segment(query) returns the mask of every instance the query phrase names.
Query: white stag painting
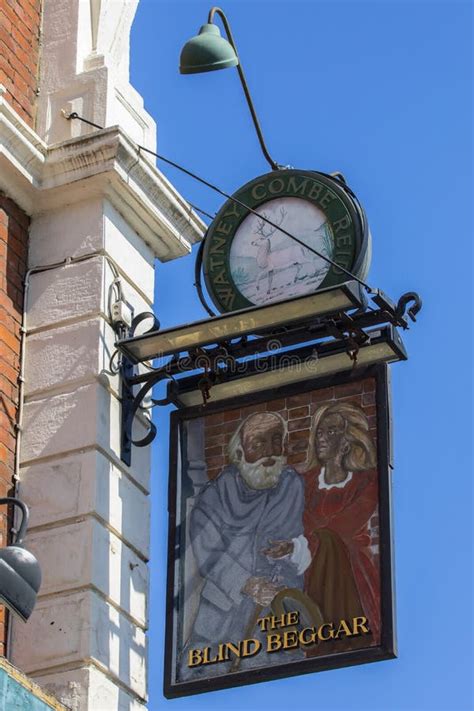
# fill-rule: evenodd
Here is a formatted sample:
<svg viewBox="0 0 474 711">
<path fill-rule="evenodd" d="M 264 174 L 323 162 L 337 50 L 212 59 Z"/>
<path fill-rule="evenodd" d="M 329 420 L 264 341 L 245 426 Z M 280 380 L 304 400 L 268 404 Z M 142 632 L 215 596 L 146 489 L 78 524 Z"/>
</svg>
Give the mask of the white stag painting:
<svg viewBox="0 0 474 711">
<path fill-rule="evenodd" d="M 251 303 L 262 304 L 314 291 L 322 282 L 330 267 L 328 262 L 291 238 L 278 228 L 283 228 L 300 239 L 304 244 L 316 250 L 325 257 L 331 258 L 333 253 L 333 238 L 331 229 L 324 213 L 316 206 L 299 198 L 285 198 L 273 199 L 265 203 L 256 210 L 262 217 L 253 214 L 246 217 L 239 228 L 233 241 L 230 254 L 230 262 L 232 277 L 239 290 Z M 262 218 L 270 219 L 272 226 Z"/>
</svg>

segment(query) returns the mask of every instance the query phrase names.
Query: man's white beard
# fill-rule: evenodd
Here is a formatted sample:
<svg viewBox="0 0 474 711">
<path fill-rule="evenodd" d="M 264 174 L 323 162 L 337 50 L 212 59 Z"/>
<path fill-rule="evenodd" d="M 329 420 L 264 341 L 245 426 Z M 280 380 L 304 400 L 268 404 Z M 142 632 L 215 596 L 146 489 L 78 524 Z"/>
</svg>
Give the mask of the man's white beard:
<svg viewBox="0 0 474 711">
<path fill-rule="evenodd" d="M 263 457 L 255 463 L 249 463 L 245 460 L 239 462 L 238 467 L 243 479 L 250 488 L 258 490 L 270 488 L 274 486 L 278 483 L 283 468 L 286 464 L 286 456 Z M 276 463 L 264 467 L 263 462 L 271 458 Z"/>
</svg>

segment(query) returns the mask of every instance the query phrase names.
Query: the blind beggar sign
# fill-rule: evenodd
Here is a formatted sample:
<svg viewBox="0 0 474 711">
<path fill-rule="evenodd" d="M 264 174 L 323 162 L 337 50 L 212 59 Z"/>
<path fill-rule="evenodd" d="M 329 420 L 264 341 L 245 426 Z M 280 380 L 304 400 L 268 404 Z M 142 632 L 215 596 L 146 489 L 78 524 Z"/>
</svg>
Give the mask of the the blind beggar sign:
<svg viewBox="0 0 474 711">
<path fill-rule="evenodd" d="M 320 380 L 229 403 L 186 410 L 173 414 L 170 495 L 170 544 L 165 695 L 173 696 L 393 657 L 393 638 L 389 482 L 389 410 L 386 368 L 378 365 L 362 372 Z"/>
</svg>

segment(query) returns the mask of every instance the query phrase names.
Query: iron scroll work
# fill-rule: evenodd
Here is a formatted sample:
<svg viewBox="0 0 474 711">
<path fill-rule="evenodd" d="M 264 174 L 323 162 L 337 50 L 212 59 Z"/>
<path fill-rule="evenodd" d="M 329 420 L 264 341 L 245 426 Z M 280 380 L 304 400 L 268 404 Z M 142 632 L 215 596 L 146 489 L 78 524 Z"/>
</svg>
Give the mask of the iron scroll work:
<svg viewBox="0 0 474 711">
<path fill-rule="evenodd" d="M 183 392 L 197 388 L 203 407 L 212 399 L 213 389 L 239 381 L 244 375 L 278 366 L 278 360 L 289 358 L 295 360 L 312 357 L 315 376 L 319 373 L 313 362 L 345 353 L 347 360 L 338 370 L 349 370 L 354 373 L 357 369 L 361 352 L 368 346 L 381 340 L 391 340 L 396 356 L 390 360 L 404 360 L 406 356 L 397 328 L 408 329 L 410 321 L 415 321 L 422 304 L 419 296 L 414 292 L 404 293 L 396 303 L 380 290 L 375 290 L 367 297 L 355 282 L 347 282 L 341 286 L 358 295 L 356 302 L 320 315 L 309 315 L 275 327 L 253 326 L 239 332 L 238 337 L 218 334 L 222 315 L 201 322 L 163 331 L 153 314 L 145 313 L 137 315 L 125 337 L 117 341 L 116 346 L 121 356 L 120 366 L 122 411 L 121 440 L 121 459 L 127 466 L 131 464 L 132 446 L 141 447 L 150 445 L 156 435 L 156 427 L 147 415 L 153 407 L 173 404 L 183 408 Z M 203 336 L 196 347 L 179 348 L 179 337 L 174 346 L 161 347 L 155 352 L 140 355 L 140 347 L 159 334 L 178 333 L 192 325 L 203 326 Z M 138 413 L 146 415 L 142 424 L 148 428 L 146 434 L 138 438 L 133 438 L 132 429 Z M 166 394 L 160 398 L 152 397 L 153 389 L 163 382 L 167 383 Z M 140 335 L 135 334 L 137 327 L 147 319 L 153 320 L 151 328 Z M 258 313 L 267 307 L 260 309 L 245 309 L 232 315 L 244 321 L 249 312 Z M 155 359 L 166 360 L 154 367 L 148 364 Z M 330 293 L 341 287 L 329 287 L 325 292 Z M 145 365 L 141 372 L 137 372 L 140 364 Z M 283 310 L 287 301 L 278 305 Z"/>
</svg>

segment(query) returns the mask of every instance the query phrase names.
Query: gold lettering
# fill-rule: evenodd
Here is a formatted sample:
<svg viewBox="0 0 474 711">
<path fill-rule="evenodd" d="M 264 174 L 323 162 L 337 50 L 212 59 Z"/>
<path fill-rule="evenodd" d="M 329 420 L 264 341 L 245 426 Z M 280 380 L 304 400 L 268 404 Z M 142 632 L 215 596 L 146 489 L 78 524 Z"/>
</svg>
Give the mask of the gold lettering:
<svg viewBox="0 0 474 711">
<path fill-rule="evenodd" d="M 314 644 L 317 640 L 317 635 L 314 628 L 304 628 L 299 635 L 299 641 L 302 646 L 306 646 L 310 644 Z M 309 634 L 309 639 L 307 635 L 307 634 Z"/>
<path fill-rule="evenodd" d="M 203 651 L 202 663 L 205 664 L 210 664 L 214 663 L 218 661 L 218 655 L 211 659 L 210 656 L 211 649 L 210 647 L 206 647 Z"/>
<path fill-rule="evenodd" d="M 286 630 L 283 635 L 283 649 L 289 649 L 294 648 L 298 646 L 298 635 L 296 631 L 290 630 Z"/>
<path fill-rule="evenodd" d="M 299 620 L 299 612 L 297 611 L 292 611 L 294 612 L 289 612 L 287 615 L 287 624 L 288 626 L 298 624 Z"/>
<path fill-rule="evenodd" d="M 335 635 L 336 640 L 341 634 L 345 634 L 347 636 L 352 636 L 352 633 L 348 625 L 345 620 L 340 620 L 340 624 Z"/>
<path fill-rule="evenodd" d="M 227 646 L 225 644 L 221 643 L 218 646 L 218 657 L 217 661 L 219 662 L 226 661 L 229 659 Z"/>
<path fill-rule="evenodd" d="M 240 644 L 238 645 L 234 645 L 233 643 L 229 642 L 226 645 L 227 649 L 232 652 L 235 656 L 240 657 Z"/>
<path fill-rule="evenodd" d="M 267 194 L 265 184 L 263 183 L 259 183 L 252 188 L 252 190 L 251 194 L 254 199 L 258 200 L 263 199 L 266 195 Z"/>
<path fill-rule="evenodd" d="M 216 654 L 211 657 L 211 647 L 206 647 L 203 649 L 193 649 L 188 651 L 188 666 L 193 667 L 203 665 L 213 664 L 221 662 L 229 661 L 231 657 L 231 653 L 236 657 L 252 657 L 259 653 L 262 648 L 262 642 L 255 638 L 252 638 L 243 640 L 236 644 L 231 642 L 223 643 L 219 643 Z M 278 639 L 275 643 L 275 651 L 281 647 L 281 640 L 277 634 Z"/>
<path fill-rule="evenodd" d="M 270 629 L 280 628 L 292 626 L 298 624 L 299 620 L 299 612 L 297 611 L 287 613 L 283 613 L 278 616 L 269 616 L 256 620 L 262 631 L 267 631 Z"/>
<path fill-rule="evenodd" d="M 261 642 L 254 638 L 249 639 L 241 641 L 241 657 L 251 657 L 256 655 L 260 650 L 262 646 Z M 252 650 L 252 645 L 254 647 Z"/>
<path fill-rule="evenodd" d="M 338 220 L 333 223 L 333 227 L 336 235 L 339 231 L 349 228 L 351 221 L 350 217 L 347 215 L 339 220 Z"/>
<path fill-rule="evenodd" d="M 282 646 L 282 641 L 281 636 L 279 633 L 267 634 L 267 652 L 270 653 L 280 650 Z"/>
<path fill-rule="evenodd" d="M 363 633 L 367 633 L 371 632 L 368 626 L 368 622 L 366 617 L 354 617 L 353 620 L 353 635 Z M 360 633 L 359 631 L 360 628 Z"/>
<path fill-rule="evenodd" d="M 275 616 L 270 619 L 270 628 L 273 629 L 280 627 L 284 627 L 287 626 L 286 619 L 286 615 L 284 614 L 279 615 L 281 616 Z"/>
<path fill-rule="evenodd" d="M 322 641 L 326 641 L 333 638 L 334 634 L 333 623 L 325 623 L 318 628 L 318 638 Z M 322 633 L 324 628 L 328 628 L 329 630 L 329 636 L 324 637 Z"/>
<path fill-rule="evenodd" d="M 201 650 L 197 649 L 193 649 L 195 650 L 189 650 L 188 657 L 188 665 L 189 667 L 202 665 L 201 664 L 203 663 L 202 658 L 202 654 Z"/>
</svg>

